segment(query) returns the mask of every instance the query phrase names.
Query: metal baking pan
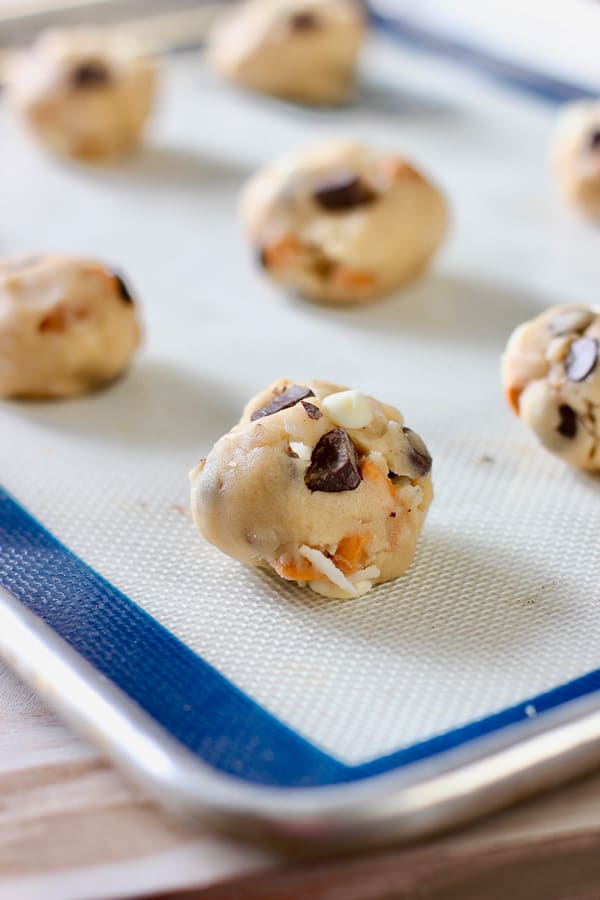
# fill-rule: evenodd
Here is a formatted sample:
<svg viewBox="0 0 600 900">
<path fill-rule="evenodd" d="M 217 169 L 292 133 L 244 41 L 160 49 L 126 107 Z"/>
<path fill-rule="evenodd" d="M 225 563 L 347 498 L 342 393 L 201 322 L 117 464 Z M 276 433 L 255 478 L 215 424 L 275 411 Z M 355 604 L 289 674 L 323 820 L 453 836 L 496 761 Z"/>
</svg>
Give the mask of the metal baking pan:
<svg viewBox="0 0 600 900">
<path fill-rule="evenodd" d="M 534 93 L 455 58 L 451 47 L 426 47 L 405 31 L 402 43 L 379 31 L 371 37 L 357 100 L 340 110 L 313 111 L 245 94 L 220 84 L 205 70 L 199 51 L 181 53 L 166 65 L 162 105 L 144 151 L 119 167 L 85 169 L 46 159 L 0 108 L 3 214 L 2 253 L 57 248 L 112 260 L 130 277 L 143 302 L 146 348 L 125 379 L 105 392 L 61 404 L 7 403 L 0 408 L 0 653 L 16 671 L 165 805 L 246 836 L 324 847 L 358 845 L 421 835 L 459 823 L 593 768 L 600 749 L 600 610 L 597 601 L 598 480 L 574 473 L 542 451 L 503 406 L 497 371 L 499 354 L 512 327 L 553 302 L 590 301 L 597 284 L 597 236 L 562 207 L 554 195 L 546 159 L 558 95 L 552 83 Z M 235 420 L 247 396 L 278 376 L 328 379 L 353 385 L 399 407 L 432 448 L 437 496 L 410 574 L 356 601 L 326 601 L 225 559 L 195 534 L 187 509 L 186 473 Z M 452 234 L 430 273 L 409 289 L 365 310 L 326 310 L 279 294 L 256 270 L 235 223 L 236 198 L 247 174 L 274 154 L 335 134 L 354 136 L 401 149 L 433 175 L 449 196 L 453 212 Z"/>
</svg>

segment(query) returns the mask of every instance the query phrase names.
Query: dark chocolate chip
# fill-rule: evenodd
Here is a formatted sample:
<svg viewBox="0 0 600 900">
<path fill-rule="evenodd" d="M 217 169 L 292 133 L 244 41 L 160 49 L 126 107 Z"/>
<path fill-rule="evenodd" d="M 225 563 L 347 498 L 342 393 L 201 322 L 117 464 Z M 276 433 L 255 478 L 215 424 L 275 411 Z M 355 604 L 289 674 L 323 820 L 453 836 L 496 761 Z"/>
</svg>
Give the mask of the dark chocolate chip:
<svg viewBox="0 0 600 900">
<path fill-rule="evenodd" d="M 134 299 L 126 283 L 122 277 L 117 273 L 113 271 L 113 275 L 117 283 L 121 299 L 126 303 L 130 304 L 134 304 Z"/>
<path fill-rule="evenodd" d="M 408 455 L 408 460 L 410 464 L 419 476 L 424 476 L 431 470 L 432 464 L 432 459 L 423 440 L 413 431 L 409 428 L 403 427 L 403 433 L 407 438 L 409 446 Z"/>
<path fill-rule="evenodd" d="M 323 414 L 319 408 L 308 402 L 302 401 L 302 405 L 304 408 L 309 418 L 317 420 L 321 418 Z"/>
<path fill-rule="evenodd" d="M 557 431 L 563 436 L 571 439 L 575 437 L 578 429 L 578 422 L 576 413 L 568 404 L 561 404 L 558 409 L 560 419 Z"/>
<path fill-rule="evenodd" d="M 572 344 L 566 360 L 566 370 L 567 376 L 571 381 L 578 382 L 582 381 L 588 377 L 592 372 L 597 364 L 599 352 L 599 345 L 597 339 L 586 337 L 581 337 Z"/>
<path fill-rule="evenodd" d="M 591 150 L 595 151 L 600 149 L 600 130 L 596 129 L 589 136 L 588 141 L 588 145 Z"/>
<path fill-rule="evenodd" d="M 253 412 L 250 418 L 254 421 L 260 418 L 274 414 L 280 411 L 294 406 L 299 402 L 307 397 L 314 396 L 313 391 L 306 387 L 298 385 L 292 385 L 276 397 L 266 405 Z"/>
<path fill-rule="evenodd" d="M 391 512 L 390 515 L 390 517 L 395 518 L 396 516 L 396 512 Z"/>
<path fill-rule="evenodd" d="M 111 79 L 111 74 L 107 66 L 101 60 L 89 60 L 81 63 L 73 69 L 70 76 L 71 84 L 76 88 L 83 88 L 84 89 L 104 86 L 110 83 Z"/>
<path fill-rule="evenodd" d="M 566 309 L 552 317 L 548 324 L 551 332 L 556 336 L 560 336 L 574 332 L 582 333 L 591 323 L 594 319 L 595 315 L 591 310 L 579 307 Z"/>
<path fill-rule="evenodd" d="M 336 428 L 324 434 L 314 447 L 311 457 L 311 462 L 305 473 L 305 484 L 311 491 L 336 492 L 355 490 L 361 484 L 361 478 L 357 451 L 350 437 L 344 429 Z"/>
<path fill-rule="evenodd" d="M 313 191 L 314 200 L 328 211 L 345 211 L 371 203 L 376 199 L 376 195 L 370 186 L 352 172 L 343 171 L 331 175 L 316 185 Z"/>
<path fill-rule="evenodd" d="M 318 29 L 320 26 L 319 18 L 312 12 L 308 11 L 298 12 L 291 16 L 290 21 L 291 29 L 295 32 L 313 31 Z"/>
</svg>

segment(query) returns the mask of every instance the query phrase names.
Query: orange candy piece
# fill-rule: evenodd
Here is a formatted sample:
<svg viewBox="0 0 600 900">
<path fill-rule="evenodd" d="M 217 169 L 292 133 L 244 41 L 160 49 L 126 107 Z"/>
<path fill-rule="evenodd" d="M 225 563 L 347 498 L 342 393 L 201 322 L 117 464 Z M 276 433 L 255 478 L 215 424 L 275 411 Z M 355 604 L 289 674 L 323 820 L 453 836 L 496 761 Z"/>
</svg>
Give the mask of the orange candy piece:
<svg viewBox="0 0 600 900">
<path fill-rule="evenodd" d="M 506 386 L 505 395 L 508 404 L 516 415 L 519 415 L 519 401 L 523 388 L 513 385 Z"/>
<path fill-rule="evenodd" d="M 366 546 L 371 539 L 372 535 L 355 533 L 347 536 L 340 541 L 333 558 L 334 562 L 339 569 L 346 574 L 350 574 L 364 567 L 366 555 Z"/>
</svg>

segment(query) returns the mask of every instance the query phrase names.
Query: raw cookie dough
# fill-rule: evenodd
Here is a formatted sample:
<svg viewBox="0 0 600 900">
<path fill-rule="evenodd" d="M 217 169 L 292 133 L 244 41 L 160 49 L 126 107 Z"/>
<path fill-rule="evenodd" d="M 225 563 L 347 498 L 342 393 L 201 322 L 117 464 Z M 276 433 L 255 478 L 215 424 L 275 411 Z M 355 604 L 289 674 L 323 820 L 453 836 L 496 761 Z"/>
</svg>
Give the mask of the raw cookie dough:
<svg viewBox="0 0 600 900">
<path fill-rule="evenodd" d="M 580 306 L 558 306 L 519 326 L 510 337 L 503 359 L 502 371 L 507 400 L 526 425 L 533 430 L 544 447 L 581 469 L 600 472 L 600 311 Z"/>
<path fill-rule="evenodd" d="M 55 255 L 40 255 L 0 260 L 0 397 L 61 397 L 82 393 L 114 378 L 125 369 L 141 338 L 134 301 L 128 288 L 121 277 L 96 261 Z"/>
<path fill-rule="evenodd" d="M 210 58 L 215 68 L 227 78 L 258 91 L 312 104 L 333 104 L 345 99 L 353 83 L 354 69 L 365 31 L 365 17 L 359 3 L 354 0 L 248 0 L 229 13 L 213 34 Z"/>
<path fill-rule="evenodd" d="M 584 101 L 568 104 L 561 112 L 559 116 L 554 147 L 554 159 L 556 172 L 560 187 L 567 200 L 591 217 L 600 218 L 600 100 Z"/>
<path fill-rule="evenodd" d="M 334 142 L 284 158 L 261 170 L 250 179 L 242 195 L 241 208 L 242 221 L 264 269 L 274 280 L 313 299 L 331 304 L 364 303 L 395 289 L 416 277 L 425 267 L 445 235 L 447 227 L 447 211 L 443 196 L 426 178 L 401 157 L 348 142 Z"/>
<path fill-rule="evenodd" d="M 83 160 L 103 160 L 125 152 L 138 142 L 152 106 L 155 91 L 156 67 L 150 59 L 144 58 L 136 42 L 108 31 L 72 29 L 47 31 L 27 50 L 21 52 L 13 60 L 8 72 L 9 95 L 14 105 L 40 139 L 54 152 Z"/>
<path fill-rule="evenodd" d="M 249 565 L 273 569 L 281 578 L 309 585 L 315 592 L 330 597 L 354 597 L 366 593 L 373 585 L 397 577 L 410 565 L 432 496 L 431 457 L 419 436 L 404 426 L 402 415 L 394 408 L 343 387 L 319 381 L 297 383 L 281 379 L 250 400 L 238 425 L 220 439 L 191 474 L 191 507 L 195 523 L 204 537 L 225 553 Z"/>
</svg>

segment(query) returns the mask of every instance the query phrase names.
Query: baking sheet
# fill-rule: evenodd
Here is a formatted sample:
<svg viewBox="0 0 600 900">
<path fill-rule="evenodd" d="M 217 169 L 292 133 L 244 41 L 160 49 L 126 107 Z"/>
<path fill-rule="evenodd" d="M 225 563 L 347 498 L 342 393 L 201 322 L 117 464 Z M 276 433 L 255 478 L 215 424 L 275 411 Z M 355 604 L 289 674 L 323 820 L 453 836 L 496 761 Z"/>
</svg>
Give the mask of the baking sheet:
<svg viewBox="0 0 600 900">
<path fill-rule="evenodd" d="M 48 160 L 0 110 L 0 250 L 4 254 L 48 248 L 95 255 L 124 270 L 141 296 L 147 341 L 129 376 L 109 390 L 67 403 L 1 405 L 0 478 L 7 489 L 68 546 L 278 718 L 344 762 L 357 764 L 463 725 L 597 668 L 600 662 L 597 547 L 600 484 L 543 453 L 504 407 L 498 376 L 498 357 L 512 326 L 553 302 L 595 302 L 598 270 L 597 233 L 563 209 L 553 193 L 546 156 L 555 108 L 480 80 L 455 65 L 397 47 L 378 35 L 366 54 L 363 87 L 357 103 L 341 111 L 310 111 L 234 91 L 211 78 L 198 52 L 178 55 L 166 65 L 161 107 L 144 153 L 120 167 L 89 169 Z M 237 418 L 247 396 L 279 376 L 302 379 L 316 377 L 348 384 L 399 406 L 433 451 L 436 494 L 415 564 L 407 576 L 356 601 L 328 601 L 228 560 L 196 536 L 187 509 L 187 472 Z M 354 136 L 405 152 L 437 180 L 451 199 L 452 235 L 429 275 L 411 289 L 365 310 L 326 310 L 284 295 L 262 280 L 237 228 L 236 203 L 241 183 L 256 166 L 280 152 L 336 135 Z"/>
</svg>

